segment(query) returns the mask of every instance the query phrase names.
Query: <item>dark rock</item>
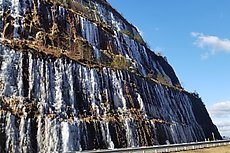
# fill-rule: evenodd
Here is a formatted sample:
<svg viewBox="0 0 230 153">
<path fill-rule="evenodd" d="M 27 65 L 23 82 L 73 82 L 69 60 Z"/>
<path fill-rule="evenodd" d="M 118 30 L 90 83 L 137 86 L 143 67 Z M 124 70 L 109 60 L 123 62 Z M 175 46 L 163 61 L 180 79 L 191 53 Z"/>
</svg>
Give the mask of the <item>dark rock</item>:
<svg viewBox="0 0 230 153">
<path fill-rule="evenodd" d="M 179 81 L 173 69 L 164 57 L 157 55 L 148 48 L 135 27 L 128 22 L 104 0 L 80 0 L 76 1 L 48 0 L 23 0 L 8 1 L 4 0 L 0 6 L 1 11 L 0 18 L 0 30 L 1 34 L 0 51 L 0 152 L 59 152 L 131 147 L 148 146 L 171 143 L 180 143 L 198 141 L 203 141 L 208 138 L 213 139 L 213 133 L 216 139 L 222 139 L 217 129 L 212 122 L 204 105 L 199 97 L 182 89 Z"/>
</svg>

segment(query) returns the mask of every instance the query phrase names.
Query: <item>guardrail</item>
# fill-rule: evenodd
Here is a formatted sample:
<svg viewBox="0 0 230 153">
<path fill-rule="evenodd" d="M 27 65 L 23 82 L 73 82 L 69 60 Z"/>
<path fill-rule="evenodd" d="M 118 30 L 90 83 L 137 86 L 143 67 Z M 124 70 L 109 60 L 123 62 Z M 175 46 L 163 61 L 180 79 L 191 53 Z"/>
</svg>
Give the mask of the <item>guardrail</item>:
<svg viewBox="0 0 230 153">
<path fill-rule="evenodd" d="M 93 153 L 113 153 L 117 152 L 128 153 L 153 153 L 170 152 L 174 152 L 181 151 L 198 149 L 205 148 L 214 147 L 219 146 L 230 145 L 230 140 L 218 140 L 216 141 L 195 142 L 189 143 L 176 144 L 164 145 L 150 146 L 134 148 L 125 148 L 106 150 L 98 150 L 88 151 L 84 151 L 82 152 Z"/>
</svg>

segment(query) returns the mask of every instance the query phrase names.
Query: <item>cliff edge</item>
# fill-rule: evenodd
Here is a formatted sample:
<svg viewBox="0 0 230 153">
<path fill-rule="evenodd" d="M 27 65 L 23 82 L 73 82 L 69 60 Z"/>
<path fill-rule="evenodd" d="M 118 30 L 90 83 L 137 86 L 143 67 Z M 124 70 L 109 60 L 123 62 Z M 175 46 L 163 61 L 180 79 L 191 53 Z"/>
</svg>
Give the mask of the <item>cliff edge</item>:
<svg viewBox="0 0 230 153">
<path fill-rule="evenodd" d="M 59 152 L 114 148 L 147 146 L 170 143 L 177 143 L 212 140 L 213 136 L 217 139 L 221 139 L 218 130 L 211 120 L 206 109 L 201 100 L 196 94 L 190 93 L 183 89 L 173 69 L 164 57 L 156 54 L 149 49 L 135 27 L 110 6 L 107 0 L 0 0 L 0 126 L 0 152 Z"/>
</svg>

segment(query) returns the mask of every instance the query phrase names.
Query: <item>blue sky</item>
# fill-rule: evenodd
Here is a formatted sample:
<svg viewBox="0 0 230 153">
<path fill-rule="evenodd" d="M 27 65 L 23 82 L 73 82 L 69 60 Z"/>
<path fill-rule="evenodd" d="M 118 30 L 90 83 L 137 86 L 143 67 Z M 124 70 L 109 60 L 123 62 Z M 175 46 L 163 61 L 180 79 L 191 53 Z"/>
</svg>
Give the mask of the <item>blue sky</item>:
<svg viewBox="0 0 230 153">
<path fill-rule="evenodd" d="M 185 89 L 192 92 L 197 91 L 202 98 L 209 111 L 214 122 L 218 127 L 222 135 L 226 135 L 230 136 L 230 121 L 228 120 L 230 117 L 230 28 L 230 0 L 191 0 L 189 1 L 181 0 L 107 0 L 116 9 L 130 22 L 139 28 L 142 34 L 144 39 L 155 52 L 161 52 L 168 60 L 173 67 L 182 84 Z"/>
</svg>

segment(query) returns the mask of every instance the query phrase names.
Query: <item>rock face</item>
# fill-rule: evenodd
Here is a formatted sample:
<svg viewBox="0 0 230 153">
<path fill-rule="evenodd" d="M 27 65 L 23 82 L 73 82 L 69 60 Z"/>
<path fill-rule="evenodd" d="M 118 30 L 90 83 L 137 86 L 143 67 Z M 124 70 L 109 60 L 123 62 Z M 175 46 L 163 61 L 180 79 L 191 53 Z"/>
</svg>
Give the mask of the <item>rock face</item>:
<svg viewBox="0 0 230 153">
<path fill-rule="evenodd" d="M 208 138 L 213 139 L 213 133 L 216 139 L 221 139 L 219 132 L 211 120 L 204 105 L 197 95 L 187 92 L 181 87 L 178 79 L 166 59 L 149 50 L 136 28 L 129 23 L 105 1 L 101 0 L 0 0 L 0 33 L 1 37 L 0 46 L 0 152 L 40 152 L 73 151 L 99 149 L 144 146 L 160 144 L 202 141 Z"/>
</svg>

